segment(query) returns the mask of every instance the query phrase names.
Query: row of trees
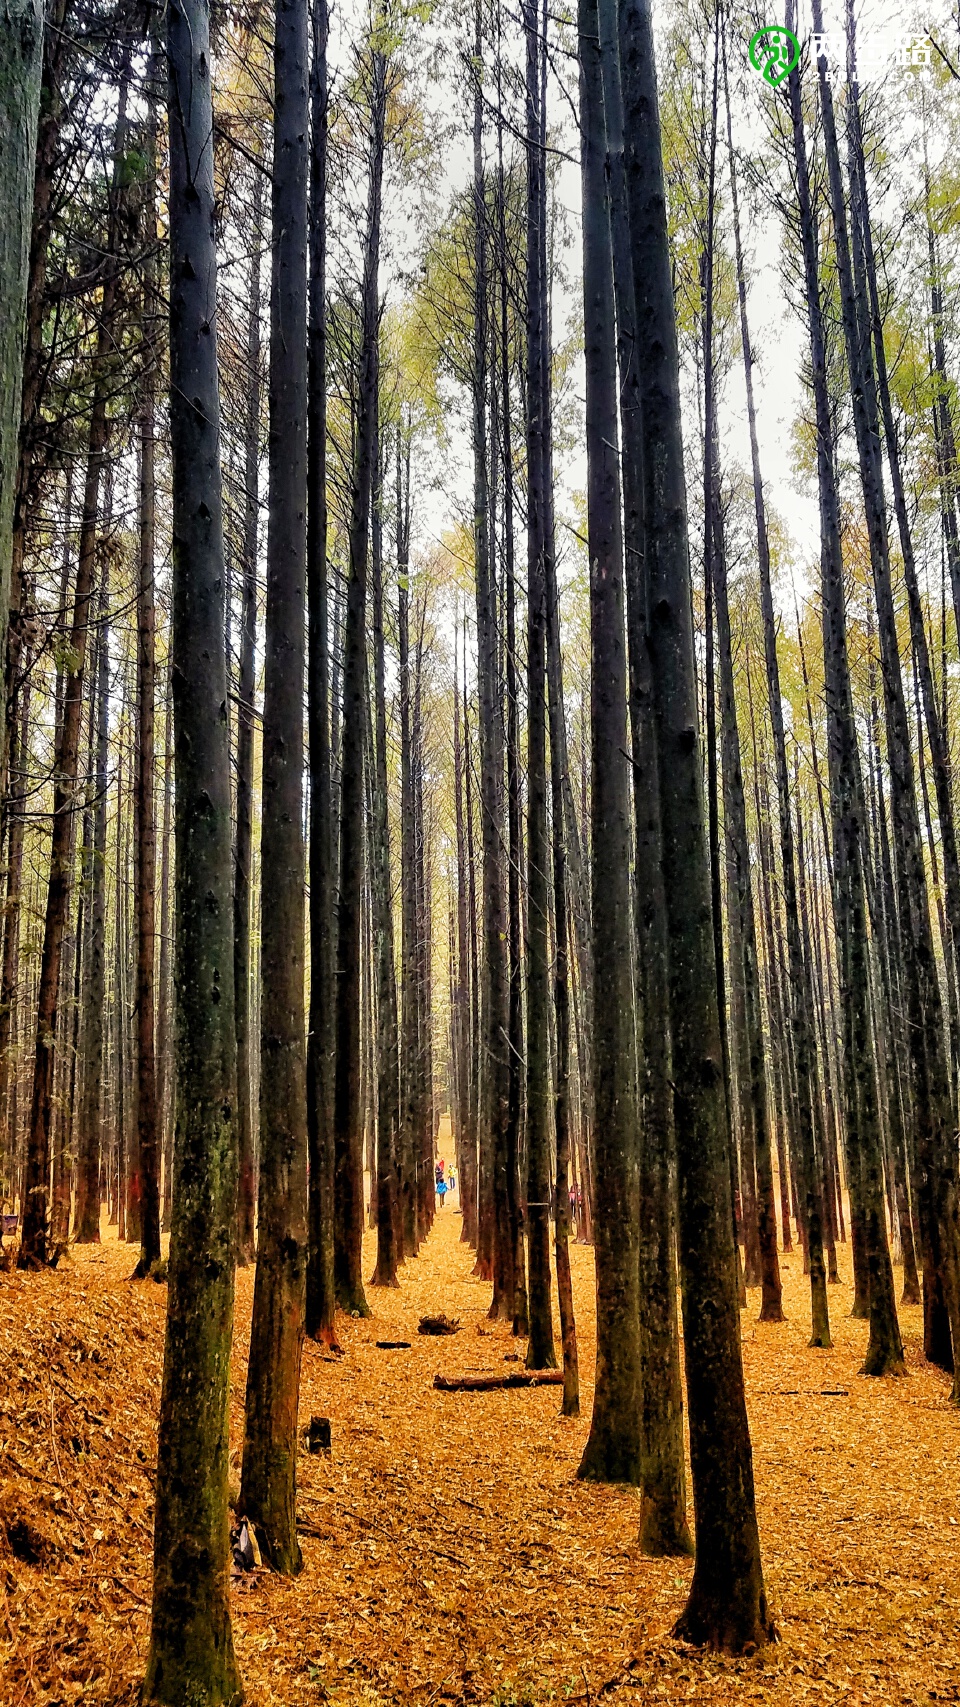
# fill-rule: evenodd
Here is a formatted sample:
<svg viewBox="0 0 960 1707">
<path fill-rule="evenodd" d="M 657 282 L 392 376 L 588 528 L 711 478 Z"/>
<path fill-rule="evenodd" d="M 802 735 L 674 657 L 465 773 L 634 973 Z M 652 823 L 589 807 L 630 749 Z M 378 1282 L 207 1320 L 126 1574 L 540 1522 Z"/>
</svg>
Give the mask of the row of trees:
<svg viewBox="0 0 960 1707">
<path fill-rule="evenodd" d="M 257 1260 L 240 1499 L 273 1569 L 295 1575 L 297 1407 L 303 1335 L 337 1347 L 337 1309 L 368 1315 L 367 1286 L 392 1286 L 430 1229 L 439 1111 L 452 1113 L 468 1244 L 534 1370 L 555 1366 L 554 1275 L 567 1415 L 580 1404 L 568 1242 L 575 1230 L 596 1245 L 598 1358 L 593 1416 L 579 1475 L 642 1487 L 644 1549 L 689 1553 L 677 1286 L 680 1282 L 697 1560 L 681 1634 L 735 1652 L 774 1634 L 764 1592 L 740 1351 L 739 1308 L 759 1286 L 761 1321 L 782 1320 L 778 1248 L 800 1239 L 811 1286 L 812 1344 L 830 1346 L 829 1291 L 849 1213 L 857 1314 L 869 1319 L 868 1375 L 904 1369 L 891 1255 L 903 1261 L 905 1302 L 923 1298 L 925 1355 L 952 1372 L 960 1306 L 956 1185 L 959 889 L 951 742 L 960 552 L 950 317 L 950 157 L 930 159 L 937 80 L 902 95 L 903 123 L 924 168 L 909 214 L 921 263 L 890 280 L 889 173 L 871 104 L 805 58 L 761 111 L 763 172 L 779 198 L 785 286 L 805 336 L 798 464 L 819 494 L 819 549 L 804 613 L 783 625 L 789 546 L 764 484 L 746 207 L 762 167 L 738 145 L 739 38 L 720 9 L 684 3 L 667 20 L 660 89 L 646 0 L 581 0 L 575 26 L 527 2 L 517 20 L 480 4 L 457 22 L 458 130 L 472 142 L 470 181 L 408 210 L 443 138 L 427 94 L 442 18 L 383 5 L 333 43 L 325 0 L 211 20 L 204 0 L 173 0 L 165 24 L 124 0 L 56 0 L 46 19 L 9 12 L 23 67 L 20 199 L 6 206 L 1 270 L 10 305 L 0 526 L 9 561 L 0 1074 L 5 1195 L 21 1209 L 20 1266 L 54 1262 L 67 1238 L 99 1240 L 103 1207 L 140 1249 L 137 1276 L 161 1275 L 161 1227 L 170 1226 L 168 1321 L 158 1467 L 153 1628 L 145 1701 L 238 1700 L 227 1583 L 227 1401 L 235 1263 Z M 582 294 L 568 326 L 562 191 L 572 138 L 582 177 Z M 740 468 L 728 427 L 739 367 L 750 462 Z M 431 543 L 440 464 L 463 499 Z M 373 1281 L 361 1268 L 366 1218 L 377 1228 Z M 580 444 L 587 450 L 583 502 L 567 477 Z"/>
</svg>

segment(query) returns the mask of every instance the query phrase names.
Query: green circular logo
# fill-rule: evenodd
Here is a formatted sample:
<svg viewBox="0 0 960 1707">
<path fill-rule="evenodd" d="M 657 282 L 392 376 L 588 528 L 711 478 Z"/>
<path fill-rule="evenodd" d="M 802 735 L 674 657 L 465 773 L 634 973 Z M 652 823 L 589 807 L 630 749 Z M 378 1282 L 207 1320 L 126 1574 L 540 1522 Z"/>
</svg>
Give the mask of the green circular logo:
<svg viewBox="0 0 960 1707">
<path fill-rule="evenodd" d="M 799 63 L 800 51 L 798 40 L 792 31 L 781 25 L 761 27 L 750 39 L 748 52 L 751 63 L 762 75 L 765 81 L 772 87 L 777 87 Z"/>
</svg>

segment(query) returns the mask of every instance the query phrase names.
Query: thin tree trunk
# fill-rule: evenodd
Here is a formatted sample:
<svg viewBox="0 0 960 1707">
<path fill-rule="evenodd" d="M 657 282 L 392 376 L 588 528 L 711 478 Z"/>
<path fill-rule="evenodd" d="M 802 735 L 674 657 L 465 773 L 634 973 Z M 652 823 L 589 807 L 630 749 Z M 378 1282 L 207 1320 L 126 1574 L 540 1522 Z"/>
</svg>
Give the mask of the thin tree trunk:
<svg viewBox="0 0 960 1707">
<path fill-rule="evenodd" d="M 108 756 L 109 632 L 107 617 L 108 590 L 105 571 L 99 597 L 98 625 L 95 640 L 95 675 L 94 716 L 93 836 L 88 880 L 88 948 L 83 1027 L 83 1080 L 79 1122 L 76 1238 L 78 1243 L 100 1243 L 100 1141 L 104 1038 L 106 881 Z"/>
<path fill-rule="evenodd" d="M 548 923 L 549 851 L 547 821 L 546 710 L 546 565 L 548 515 L 547 390 L 545 381 L 548 330 L 545 315 L 546 224 L 546 160 L 541 146 L 540 83 L 540 23 L 535 0 L 525 0 L 524 21 L 526 44 L 526 391 L 528 580 L 527 585 L 527 800 L 526 1119 L 528 1182 L 527 1219 L 529 1247 L 529 1339 L 525 1366 L 530 1369 L 555 1368 L 550 1274 L 549 1015 Z"/>
<path fill-rule="evenodd" d="M 811 1040 L 809 979 L 803 958 L 796 890 L 796 873 L 785 738 L 771 578 L 769 540 L 761 472 L 753 381 L 753 355 L 747 316 L 746 283 L 741 242 L 736 171 L 726 61 L 724 65 L 728 141 L 739 308 L 747 402 L 760 577 L 765 663 L 777 785 L 784 903 L 787 931 L 789 979 L 789 1022 L 793 1038 L 798 1088 L 798 1136 L 811 1288 L 811 1345 L 824 1347 L 831 1345 L 823 1250 L 823 1208 L 815 1165 L 812 1073 L 816 1064 Z M 784 1250 L 790 1245 L 789 1215 L 783 1207 Z"/>
<path fill-rule="evenodd" d="M 138 605 L 138 731 L 136 796 L 138 831 L 136 862 L 137 908 L 137 1112 L 142 1199 L 141 1212 L 141 1256 L 134 1275 L 147 1276 L 161 1257 L 160 1174 L 160 1129 L 157 1095 L 155 1043 L 155 903 L 156 881 L 155 762 L 156 613 L 154 584 L 156 543 L 155 498 L 155 432 L 156 339 L 159 331 L 155 259 L 147 260 L 143 292 L 145 369 L 141 383 L 140 458 L 140 539 Z M 160 67 L 158 45 L 152 42 L 148 73 L 147 159 L 147 205 L 144 239 L 148 252 L 156 245 L 156 199 L 157 139 L 156 85 Z"/>
<path fill-rule="evenodd" d="M 160 945 L 157 1032 L 157 1097 L 163 1149 L 163 1232 L 171 1228 L 173 1188 L 173 1122 L 171 1118 L 173 1101 L 173 1065 L 170 1058 L 171 972 L 171 901 L 170 858 L 173 782 L 172 722 L 172 684 L 168 667 L 164 724 L 164 771 L 160 874 Z"/>
<path fill-rule="evenodd" d="M 381 501 L 382 485 L 379 466 L 375 482 L 372 539 L 372 636 L 374 667 L 374 746 L 372 779 L 371 876 L 376 988 L 377 1137 L 376 1188 L 377 1261 L 370 1285 L 397 1287 L 399 1205 L 396 1198 L 397 1156 L 400 1111 L 398 1018 L 394 947 L 388 780 Z"/>
<path fill-rule="evenodd" d="M 19 1265 L 25 1268 L 43 1267 L 48 1260 L 48 1181 L 60 965 L 71 883 L 70 838 L 78 765 L 85 656 L 94 584 L 101 478 L 105 464 L 108 430 L 109 371 L 115 352 L 118 287 L 119 206 L 126 120 L 127 68 L 122 77 L 114 143 L 114 161 L 107 247 L 110 264 L 103 290 L 92 386 L 93 396 L 88 434 L 86 470 L 70 643 L 70 660 L 65 674 L 62 730 L 57 746 L 54 780 L 53 821 L 40 974 L 32 1095 L 27 1144 L 24 1210 Z"/>
<path fill-rule="evenodd" d="M 244 1267 L 255 1257 L 256 1171 L 255 1119 L 252 1090 L 252 1036 L 250 993 L 255 695 L 255 660 L 259 526 L 259 476 L 262 394 L 260 313 L 263 174 L 254 166 L 253 201 L 253 247 L 250 276 L 246 358 L 244 488 L 240 614 L 237 738 L 236 826 L 234 873 L 234 905 L 235 1005 L 237 1040 L 237 1118 L 239 1151 L 237 1262 Z"/>
<path fill-rule="evenodd" d="M 382 53 L 374 46 L 370 58 L 370 124 L 367 229 L 365 237 L 357 421 L 349 532 L 350 579 L 348 585 L 344 656 L 339 917 L 334 1128 L 336 1151 L 336 1230 L 335 1279 L 338 1304 L 352 1313 L 370 1315 L 362 1278 L 363 1189 L 362 1110 L 360 1100 L 361 1011 L 361 892 L 363 865 L 363 707 L 367 680 L 364 631 L 367 593 L 368 536 L 374 461 L 377 453 L 376 403 L 378 367 L 378 281 L 387 66 Z"/>
</svg>

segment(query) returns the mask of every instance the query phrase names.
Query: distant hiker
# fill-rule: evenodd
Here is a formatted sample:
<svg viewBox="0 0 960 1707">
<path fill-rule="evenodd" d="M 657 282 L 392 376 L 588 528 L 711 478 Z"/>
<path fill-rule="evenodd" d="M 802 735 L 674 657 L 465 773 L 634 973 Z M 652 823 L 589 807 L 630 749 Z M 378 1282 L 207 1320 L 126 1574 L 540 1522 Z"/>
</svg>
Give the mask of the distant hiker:
<svg viewBox="0 0 960 1707">
<path fill-rule="evenodd" d="M 444 1205 L 444 1201 L 448 1186 L 441 1174 L 437 1180 L 436 1189 L 440 1210 Z"/>
<path fill-rule="evenodd" d="M 436 1183 L 438 1190 L 444 1179 L 445 1167 L 445 1163 L 443 1159 L 439 1159 L 436 1164 Z"/>
</svg>

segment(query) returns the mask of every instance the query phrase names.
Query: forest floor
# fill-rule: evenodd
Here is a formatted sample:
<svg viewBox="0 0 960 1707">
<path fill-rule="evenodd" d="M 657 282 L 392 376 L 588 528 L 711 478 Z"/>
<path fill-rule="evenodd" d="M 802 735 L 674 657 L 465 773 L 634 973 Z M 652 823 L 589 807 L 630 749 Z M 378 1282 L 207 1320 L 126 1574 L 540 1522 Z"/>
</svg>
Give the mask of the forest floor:
<svg viewBox="0 0 960 1707">
<path fill-rule="evenodd" d="M 594 1358 L 593 1251 L 573 1248 L 583 1408 L 580 1420 L 561 1420 L 558 1389 L 449 1395 L 432 1389 L 434 1373 L 508 1372 L 516 1347 L 508 1331 L 485 1321 L 490 1289 L 472 1279 L 459 1216 L 446 1207 L 398 1291 L 371 1293 L 375 1317 L 342 1321 L 343 1360 L 330 1361 L 308 1342 L 303 1366 L 302 1423 L 316 1412 L 332 1419 L 332 1456 L 300 1456 L 303 1575 L 291 1582 L 257 1570 L 233 1587 L 234 1629 L 249 1704 L 352 1707 L 598 1703 L 905 1703 L 960 1700 L 960 1416 L 948 1403 L 948 1381 L 921 1361 L 919 1309 L 902 1311 L 910 1379 L 877 1381 L 859 1376 L 867 1325 L 849 1320 L 849 1260 L 831 1297 L 835 1350 L 808 1350 L 808 1292 L 797 1253 L 784 1257 L 786 1324 L 759 1326 L 754 1292 L 744 1319 L 744 1351 L 766 1580 L 782 1641 L 741 1662 L 698 1654 L 671 1639 L 692 1566 L 640 1556 L 636 1491 L 580 1484 L 574 1477 L 589 1426 Z M 129 1281 L 135 1254 L 112 1237 L 42 1276 L 0 1276 L 0 1703 L 133 1707 L 146 1653 L 152 1545 L 151 1503 L 166 1287 Z M 232 1402 L 232 1463 L 237 1479 L 253 1270 L 240 1272 Z M 461 1332 L 444 1340 L 417 1336 L 418 1316 L 440 1310 L 461 1318 Z M 410 1340 L 409 1350 L 377 1350 L 377 1339 Z"/>
</svg>

